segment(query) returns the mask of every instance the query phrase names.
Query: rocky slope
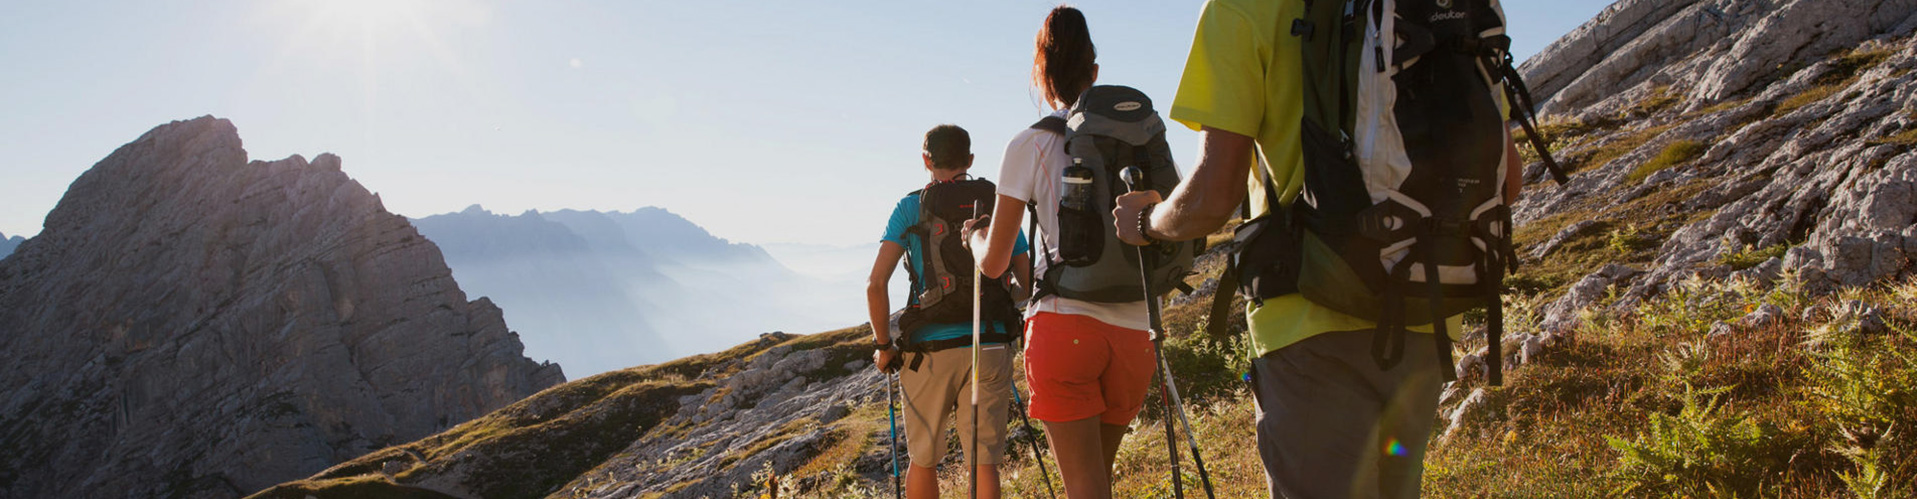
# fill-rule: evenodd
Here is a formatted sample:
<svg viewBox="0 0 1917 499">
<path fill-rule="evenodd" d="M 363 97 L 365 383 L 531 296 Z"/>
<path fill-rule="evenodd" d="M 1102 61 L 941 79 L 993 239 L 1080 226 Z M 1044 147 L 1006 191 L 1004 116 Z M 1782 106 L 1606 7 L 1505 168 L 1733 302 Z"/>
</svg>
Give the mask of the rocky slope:
<svg viewBox="0 0 1917 499">
<path fill-rule="evenodd" d="M 1543 256 L 1560 246 L 1603 237 L 1607 231 L 1623 230 L 1634 257 L 1617 262 L 1631 266 L 1604 270 L 1584 264 L 1585 277 L 1545 276 L 1546 288 L 1576 283 L 1545 319 L 1547 330 L 1568 327 L 1575 310 L 1591 303 L 1613 284 L 1626 289 L 1626 308 L 1688 276 L 1776 278 L 1785 268 L 1805 272 L 1810 287 L 1824 291 L 1910 274 L 1917 241 L 1917 118 L 1917 0 L 1670 1 L 1624 0 L 1528 61 L 1523 69 L 1552 124 L 1546 128 L 1560 159 L 1577 172 L 1566 187 L 1533 188 L 1517 213 L 1528 243 L 1544 242 L 1534 256 Z"/>
<path fill-rule="evenodd" d="M 1545 105 L 1553 150 L 1574 172 L 1569 186 L 1544 185 L 1535 161 L 1518 220 L 1523 268 L 1509 281 L 1505 388 L 1484 387 L 1475 369 L 1487 354 L 1479 337 L 1462 344 L 1460 382 L 1448 386 L 1427 466 L 1424 493 L 1434 497 L 1659 497 L 1668 496 L 1895 497 L 1917 491 L 1917 446 L 1904 430 L 1917 422 L 1917 317 L 1916 234 L 1917 146 L 1917 5 L 1908 0 L 1623 0 L 1528 63 L 1525 69 Z M 888 494 L 883 397 L 863 356 L 861 328 L 761 344 L 575 382 L 438 436 L 385 450 L 265 494 L 293 498 L 353 488 L 373 496 L 439 493 L 462 497 L 753 497 L 778 476 L 783 497 L 868 497 Z M 1243 443 L 1251 434 L 1252 402 L 1240 389 L 1242 343 L 1196 338 L 1212 282 L 1195 297 L 1170 300 L 1168 353 L 1194 404 L 1193 419 L 1223 498 L 1262 494 L 1256 451 Z M 1122 497 L 1167 497 L 1158 417 L 1149 410 L 1120 452 L 1116 481 Z M 1037 496 L 1042 489 L 1030 460 L 1016 459 L 1006 479 L 1015 496 Z M 1202 258 L 1201 269 L 1216 270 L 1218 253 Z M 965 482 L 962 475 L 947 473 L 947 491 Z"/>
<path fill-rule="evenodd" d="M 110 155 L 76 180 L 46 221 L 42 232 L 0 263 L 0 350 L 9 353 L 0 370 L 0 476 L 0 497 L 234 497 L 312 473 L 372 450 L 430 435 L 564 381 L 558 365 L 531 362 L 490 301 L 466 301 L 433 243 L 419 236 L 404 218 L 385 211 L 379 198 L 342 173 L 337 156 L 249 162 L 232 123 L 205 117 L 158 127 Z"/>
<path fill-rule="evenodd" d="M 442 494 L 455 497 L 728 497 L 766 479 L 761 469 L 810 476 L 839 468 L 875 481 L 885 454 L 875 446 L 883 433 L 871 411 L 884 398 L 878 374 L 869 368 L 869 329 L 862 327 L 802 337 L 774 333 L 727 351 L 607 373 L 563 385 L 438 435 L 385 449 L 335 467 L 306 480 L 280 485 L 255 497 L 409 497 Z"/>
</svg>

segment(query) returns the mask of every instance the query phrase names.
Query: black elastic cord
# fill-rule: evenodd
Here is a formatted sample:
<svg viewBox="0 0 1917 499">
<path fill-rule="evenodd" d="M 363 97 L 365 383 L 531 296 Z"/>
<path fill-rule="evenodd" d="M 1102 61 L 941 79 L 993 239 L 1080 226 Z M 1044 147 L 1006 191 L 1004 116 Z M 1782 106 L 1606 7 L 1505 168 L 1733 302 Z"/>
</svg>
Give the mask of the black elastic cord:
<svg viewBox="0 0 1917 499">
<path fill-rule="evenodd" d="M 1511 106 L 1511 117 L 1517 121 L 1526 132 L 1528 140 L 1538 153 L 1549 174 L 1561 186 L 1568 183 L 1568 177 L 1564 170 L 1553 158 L 1548 147 L 1548 140 L 1541 134 L 1535 121 L 1535 105 L 1530 92 L 1513 65 L 1511 56 L 1507 54 L 1499 65 L 1507 96 L 1507 104 Z"/>
<path fill-rule="evenodd" d="M 1491 289 L 1491 301 L 1487 316 L 1487 353 L 1486 364 L 1488 384 L 1492 386 L 1502 386 L 1502 338 L 1504 331 L 1504 312 L 1502 300 L 1502 277 L 1505 273 L 1505 258 L 1491 251 L 1487 251 L 1487 266 L 1490 271 L 1489 279 L 1483 283 Z M 1506 238 L 1505 246 L 1509 246 Z"/>
<path fill-rule="evenodd" d="M 1452 346 L 1447 324 L 1448 318 L 1443 316 L 1443 283 L 1440 279 L 1435 243 L 1422 244 L 1425 251 L 1424 272 L 1429 295 L 1430 309 L 1427 315 L 1431 320 L 1434 339 L 1444 382 L 1455 381 L 1456 377 Z"/>
</svg>

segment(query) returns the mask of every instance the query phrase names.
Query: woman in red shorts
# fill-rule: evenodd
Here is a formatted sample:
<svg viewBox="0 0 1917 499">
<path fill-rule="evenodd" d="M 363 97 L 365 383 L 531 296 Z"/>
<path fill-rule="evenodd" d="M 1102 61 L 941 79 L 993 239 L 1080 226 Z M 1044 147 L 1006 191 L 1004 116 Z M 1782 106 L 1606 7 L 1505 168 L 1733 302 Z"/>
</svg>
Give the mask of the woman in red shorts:
<svg viewBox="0 0 1917 499">
<path fill-rule="evenodd" d="M 1122 439 L 1144 402 L 1155 371 L 1155 358 L 1149 336 L 1145 301 L 1106 303 L 1047 296 L 1037 298 L 1027 309 L 1025 368 L 1031 391 L 1030 414 L 1044 422 L 1069 498 L 1098 499 L 1111 497 L 1111 469 Z M 1064 136 L 1034 127 L 1018 134 L 1009 143 L 998 179 L 998 200 L 989 227 L 966 234 L 983 273 L 992 277 L 1006 271 L 1028 205 L 1035 205 L 1038 228 L 1033 245 L 1051 249 L 1036 252 L 1034 276 L 1043 275 L 1049 266 L 1057 265 L 1059 188 L 1062 171 L 1072 163 L 1064 150 Z M 1053 115 L 1061 118 L 1097 78 L 1096 54 L 1083 13 L 1072 7 L 1060 6 L 1052 10 L 1037 37 L 1033 80 Z"/>
</svg>

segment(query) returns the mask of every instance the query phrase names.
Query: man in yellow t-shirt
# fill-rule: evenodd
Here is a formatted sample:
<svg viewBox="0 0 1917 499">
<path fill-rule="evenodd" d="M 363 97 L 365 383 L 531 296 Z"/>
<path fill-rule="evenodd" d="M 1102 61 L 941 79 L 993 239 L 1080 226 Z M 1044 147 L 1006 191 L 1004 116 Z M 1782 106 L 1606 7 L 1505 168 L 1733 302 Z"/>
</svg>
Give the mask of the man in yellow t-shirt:
<svg viewBox="0 0 1917 499">
<path fill-rule="evenodd" d="M 1327 309 L 1294 294 L 1269 299 L 1247 311 L 1253 358 L 1252 387 L 1258 402 L 1257 437 L 1272 496 L 1289 498 L 1418 497 L 1425 445 L 1435 417 L 1441 374 L 1434 342 L 1407 339 L 1402 363 L 1381 370 L 1370 354 L 1375 323 Z M 1139 231 L 1154 240 L 1186 240 L 1207 236 L 1228 222 L 1249 189 L 1263 189 L 1264 182 L 1251 175 L 1255 146 L 1266 157 L 1270 184 L 1279 187 L 1279 203 L 1289 205 L 1303 186 L 1302 122 L 1304 114 L 1303 54 L 1296 35 L 1275 32 L 1304 16 L 1305 1 L 1209 0 L 1204 6 L 1170 117 L 1201 132 L 1201 156 L 1190 177 L 1161 205 L 1155 192 L 1121 196 L 1115 215 L 1120 238 L 1137 245 L 1146 242 Z M 1504 195 L 1514 201 L 1520 180 L 1514 146 L 1506 146 L 1511 169 Z M 1262 194 L 1249 196 L 1256 214 L 1271 210 Z M 1455 317 L 1447 331 L 1461 331 Z M 1411 330 L 1431 334 L 1429 326 Z"/>
</svg>

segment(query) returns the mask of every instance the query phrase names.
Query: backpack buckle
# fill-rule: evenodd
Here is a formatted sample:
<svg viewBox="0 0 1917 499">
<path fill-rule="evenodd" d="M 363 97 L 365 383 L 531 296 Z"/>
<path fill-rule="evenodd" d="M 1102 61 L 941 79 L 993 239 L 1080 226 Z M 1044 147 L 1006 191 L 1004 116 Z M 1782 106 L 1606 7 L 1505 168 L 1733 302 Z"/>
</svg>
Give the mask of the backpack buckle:
<svg viewBox="0 0 1917 499">
<path fill-rule="evenodd" d="M 1315 25 L 1307 20 L 1301 19 L 1294 19 L 1290 30 L 1291 35 L 1301 37 L 1307 42 L 1312 41 L 1315 31 Z"/>
<path fill-rule="evenodd" d="M 1424 235 L 1437 236 L 1469 236 L 1471 227 L 1466 221 L 1454 220 L 1447 217 L 1434 216 L 1425 218 Z"/>
</svg>

